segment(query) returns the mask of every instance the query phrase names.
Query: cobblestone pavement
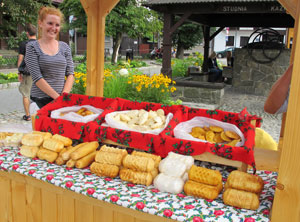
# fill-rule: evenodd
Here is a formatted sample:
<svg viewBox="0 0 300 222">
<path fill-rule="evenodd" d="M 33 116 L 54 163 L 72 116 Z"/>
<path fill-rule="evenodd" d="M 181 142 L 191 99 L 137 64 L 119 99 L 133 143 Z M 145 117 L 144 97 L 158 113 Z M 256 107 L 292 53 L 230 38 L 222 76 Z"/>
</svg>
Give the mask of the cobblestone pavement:
<svg viewBox="0 0 300 222">
<path fill-rule="evenodd" d="M 248 112 L 253 115 L 257 115 L 263 119 L 262 128 L 267 132 L 278 142 L 281 126 L 281 121 L 282 115 L 272 115 L 264 112 L 263 108 L 266 97 L 262 96 L 258 96 L 234 92 L 230 86 L 226 86 L 222 104 L 216 108 L 221 110 L 235 112 L 240 112 L 243 108 L 247 107 Z M 24 129 L 31 129 L 31 122 L 29 122 L 22 120 L 23 110 L 19 111 L 16 111 L 4 114 L 0 114 L 0 131 L 7 126 L 13 126 L 19 130 Z"/>
<path fill-rule="evenodd" d="M 263 121 L 261 127 L 263 129 L 267 132 L 277 141 L 278 141 L 280 133 L 281 128 L 282 114 L 275 115 L 266 113 L 263 108 L 266 97 L 264 96 L 259 96 L 239 93 L 235 92 L 230 86 L 226 86 L 224 96 L 222 100 L 222 103 L 217 109 L 234 112 L 240 112 L 246 107 L 248 112 L 253 115 L 257 115 L 257 116 L 262 118 Z"/>
</svg>

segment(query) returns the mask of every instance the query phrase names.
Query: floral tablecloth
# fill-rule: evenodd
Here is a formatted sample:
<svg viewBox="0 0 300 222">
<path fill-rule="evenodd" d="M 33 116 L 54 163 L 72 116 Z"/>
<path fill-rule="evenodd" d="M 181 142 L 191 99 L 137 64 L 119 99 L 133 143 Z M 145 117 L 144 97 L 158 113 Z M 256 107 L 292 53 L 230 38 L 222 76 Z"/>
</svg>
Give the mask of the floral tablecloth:
<svg viewBox="0 0 300 222">
<path fill-rule="evenodd" d="M 0 147 L 0 169 L 6 171 L 13 171 L 42 180 L 55 185 L 78 193 L 114 204 L 140 211 L 180 221 L 230 222 L 229 221 L 249 222 L 258 221 L 269 221 L 269 215 L 273 199 L 277 177 L 277 173 L 266 171 L 257 171 L 257 174 L 262 177 L 265 183 L 264 189 L 260 197 L 260 206 L 257 211 L 246 210 L 224 205 L 222 201 L 222 194 L 214 201 L 210 200 L 195 198 L 191 196 L 186 196 L 183 192 L 176 195 L 165 192 L 161 192 L 152 185 L 148 187 L 141 185 L 137 185 L 123 181 L 118 178 L 113 179 L 109 178 L 99 177 L 91 173 L 89 168 L 81 169 L 68 168 L 65 166 L 60 166 L 36 159 L 32 159 L 21 156 L 18 147 Z M 222 174 L 224 183 L 233 168 L 221 166 L 204 162 L 196 162 L 196 164 L 212 169 L 220 170 Z"/>
</svg>

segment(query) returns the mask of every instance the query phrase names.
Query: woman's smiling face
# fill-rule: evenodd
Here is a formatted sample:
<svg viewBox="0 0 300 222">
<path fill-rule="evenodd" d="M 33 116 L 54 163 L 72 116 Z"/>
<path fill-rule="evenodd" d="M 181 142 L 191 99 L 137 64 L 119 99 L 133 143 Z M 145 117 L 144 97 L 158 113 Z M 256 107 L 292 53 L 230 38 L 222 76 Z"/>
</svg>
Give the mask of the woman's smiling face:
<svg viewBox="0 0 300 222">
<path fill-rule="evenodd" d="M 48 14 L 43 21 L 39 21 L 39 25 L 42 30 L 42 35 L 43 37 L 52 38 L 56 38 L 56 37 L 60 30 L 61 25 L 61 21 L 60 17 L 56 15 Z"/>
</svg>

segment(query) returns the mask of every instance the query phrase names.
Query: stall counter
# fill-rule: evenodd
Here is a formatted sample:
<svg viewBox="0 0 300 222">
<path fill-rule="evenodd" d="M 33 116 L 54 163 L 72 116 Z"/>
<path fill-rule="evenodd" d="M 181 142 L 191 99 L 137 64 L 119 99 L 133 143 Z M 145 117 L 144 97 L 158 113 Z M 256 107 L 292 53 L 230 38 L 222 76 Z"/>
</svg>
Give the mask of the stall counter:
<svg viewBox="0 0 300 222">
<path fill-rule="evenodd" d="M 265 185 L 260 198 L 260 206 L 257 211 L 246 210 L 224 205 L 222 199 L 222 193 L 215 201 L 186 196 L 183 192 L 176 195 L 159 191 L 152 185 L 148 187 L 122 181 L 118 178 L 113 179 L 97 176 L 91 173 L 89 169 L 76 169 L 60 166 L 36 159 L 32 159 L 21 156 L 18 147 L 0 147 L 0 209 L 1 221 L 98 221 L 167 221 L 171 219 L 181 221 L 249 221 L 269 221 L 269 216 L 272 205 L 277 177 L 277 173 L 268 171 L 258 171 L 257 174 L 263 178 Z M 220 170 L 225 182 L 229 173 L 233 168 L 220 166 L 201 162 L 200 165 L 208 168 Z"/>
</svg>

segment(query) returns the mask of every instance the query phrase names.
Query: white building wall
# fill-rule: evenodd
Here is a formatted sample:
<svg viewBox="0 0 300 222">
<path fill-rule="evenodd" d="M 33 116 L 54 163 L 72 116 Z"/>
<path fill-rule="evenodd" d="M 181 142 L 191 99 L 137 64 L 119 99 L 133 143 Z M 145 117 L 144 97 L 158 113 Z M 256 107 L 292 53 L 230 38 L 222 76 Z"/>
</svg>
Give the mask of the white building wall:
<svg viewBox="0 0 300 222">
<path fill-rule="evenodd" d="M 234 47 L 238 47 L 239 48 L 241 47 L 240 42 L 241 37 L 250 37 L 254 30 L 252 27 L 246 27 L 242 28 L 242 27 L 238 29 L 240 30 L 230 30 L 229 28 L 229 32 L 228 36 L 234 36 Z M 232 46 L 226 46 L 226 31 L 225 29 L 219 33 L 214 39 L 214 46 L 213 50 L 217 52 L 218 51 L 222 51 L 227 48 Z M 275 30 L 280 31 L 278 30 L 282 31 L 287 30 L 284 28 L 272 28 Z M 284 43 L 286 39 L 287 38 L 284 38 Z M 255 37 L 255 36 L 256 35 L 252 36 Z M 254 39 L 250 40 L 251 41 Z"/>
<path fill-rule="evenodd" d="M 245 30 L 229 30 L 228 36 L 233 36 L 234 38 L 234 47 L 241 47 L 240 44 L 240 39 L 242 36 L 245 37 L 250 37 L 250 36 L 253 32 L 254 31 L 253 28 L 242 28 Z M 218 51 L 222 51 L 227 48 L 232 46 L 226 46 L 226 31 L 225 29 L 222 31 L 215 37 L 214 42 L 214 46 L 213 50 L 217 52 Z"/>
</svg>

